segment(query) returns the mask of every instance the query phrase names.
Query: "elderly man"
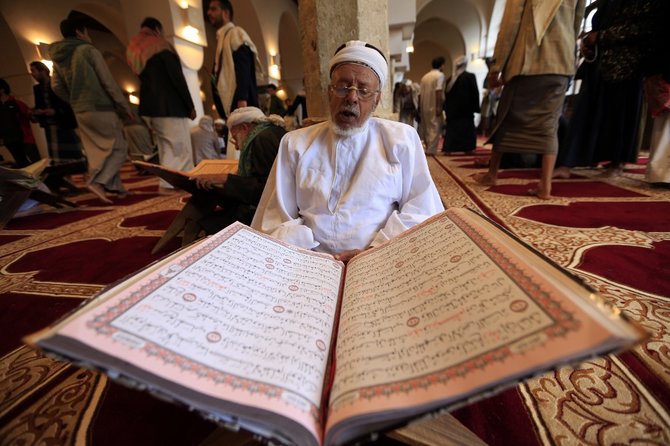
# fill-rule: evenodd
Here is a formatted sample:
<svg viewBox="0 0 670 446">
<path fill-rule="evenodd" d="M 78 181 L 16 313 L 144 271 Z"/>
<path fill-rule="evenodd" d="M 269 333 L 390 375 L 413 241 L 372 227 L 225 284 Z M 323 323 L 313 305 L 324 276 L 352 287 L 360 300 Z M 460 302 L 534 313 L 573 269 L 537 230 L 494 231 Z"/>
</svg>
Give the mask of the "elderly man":
<svg viewBox="0 0 670 446">
<path fill-rule="evenodd" d="M 202 230 L 211 235 L 236 221 L 250 224 L 276 156 L 280 141 L 285 133 L 283 119 L 276 115 L 266 116 L 258 107 L 242 107 L 232 112 L 227 121 L 232 136 L 231 141 L 240 151 L 240 156 L 237 174 L 222 174 L 218 177 L 205 180 L 197 179 L 197 185 L 204 190 L 193 195 L 187 204 L 198 209 L 198 217 L 191 223 L 199 226 L 196 231 L 184 231 L 196 234 Z M 221 209 L 215 210 L 218 204 Z"/>
<path fill-rule="evenodd" d="M 346 261 L 360 251 L 388 240 L 443 209 L 438 193 L 430 175 L 421 143 L 415 130 L 406 124 L 370 117 L 381 99 L 381 91 L 387 78 L 388 66 L 383 54 L 373 46 L 360 41 L 350 41 L 339 48 L 330 62 L 331 83 L 329 87 L 330 117 L 329 121 L 287 133 L 282 140 L 278 155 L 252 224 L 253 228 L 297 246 L 333 254 L 342 261 Z"/>
</svg>

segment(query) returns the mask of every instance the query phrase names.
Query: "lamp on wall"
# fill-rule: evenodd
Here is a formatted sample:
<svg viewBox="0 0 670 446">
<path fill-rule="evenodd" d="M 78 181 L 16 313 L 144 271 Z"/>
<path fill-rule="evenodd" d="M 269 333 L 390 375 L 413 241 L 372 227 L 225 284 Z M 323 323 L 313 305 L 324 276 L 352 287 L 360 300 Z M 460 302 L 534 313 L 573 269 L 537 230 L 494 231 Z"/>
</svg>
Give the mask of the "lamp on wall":
<svg viewBox="0 0 670 446">
<path fill-rule="evenodd" d="M 269 76 L 273 78 L 278 80 L 281 79 L 281 75 L 279 63 L 279 54 L 272 54 L 271 52 L 270 57 Z"/>
<path fill-rule="evenodd" d="M 43 63 L 48 67 L 51 72 L 53 68 L 53 63 L 51 60 L 48 52 L 50 44 L 43 42 L 39 42 L 36 46 L 37 51 L 39 59 Z"/>
<path fill-rule="evenodd" d="M 130 91 L 129 93 L 128 91 L 128 99 L 131 104 L 135 105 L 139 105 L 140 101 L 139 102 L 139 97 L 136 95 L 134 91 Z"/>
<path fill-rule="evenodd" d="M 183 27 L 182 34 L 185 39 L 195 43 L 200 43 L 199 29 L 191 24 L 189 18 L 189 4 L 188 0 L 178 0 L 178 4 L 181 10 Z"/>
</svg>

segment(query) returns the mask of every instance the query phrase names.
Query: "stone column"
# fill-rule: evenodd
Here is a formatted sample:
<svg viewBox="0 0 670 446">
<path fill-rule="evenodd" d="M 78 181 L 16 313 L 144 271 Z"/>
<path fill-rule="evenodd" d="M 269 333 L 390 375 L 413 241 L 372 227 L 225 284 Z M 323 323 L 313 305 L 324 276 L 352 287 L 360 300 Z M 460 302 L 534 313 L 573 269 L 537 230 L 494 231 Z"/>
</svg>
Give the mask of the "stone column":
<svg viewBox="0 0 670 446">
<path fill-rule="evenodd" d="M 388 41 L 388 25 L 387 0 L 342 0 L 334 2 L 330 0 L 300 0 L 299 5 L 299 15 L 304 68 L 305 86 L 310 117 L 328 117 L 327 87 L 329 83 L 328 63 L 337 48 L 347 40 L 360 40 L 365 41 L 379 48 L 389 60 Z M 389 72 L 389 79 L 382 92 L 382 100 L 374 115 L 383 116 L 390 115 L 392 107 L 391 91 L 392 73 Z"/>
</svg>

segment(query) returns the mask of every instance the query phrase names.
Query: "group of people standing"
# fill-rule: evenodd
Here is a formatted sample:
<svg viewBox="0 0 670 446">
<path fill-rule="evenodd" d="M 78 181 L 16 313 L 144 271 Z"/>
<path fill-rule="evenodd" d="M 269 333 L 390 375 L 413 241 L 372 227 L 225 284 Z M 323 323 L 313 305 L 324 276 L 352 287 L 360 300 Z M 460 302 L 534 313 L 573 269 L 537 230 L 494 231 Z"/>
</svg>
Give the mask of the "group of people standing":
<svg viewBox="0 0 670 446">
<path fill-rule="evenodd" d="M 551 197 L 551 183 L 553 177 L 570 178 L 570 168 L 579 166 L 592 167 L 605 163 L 603 177 L 621 174 L 624 163 L 636 163 L 643 130 L 643 81 L 647 91 L 646 103 L 656 107 L 647 179 L 654 184 L 670 184 L 670 130 L 667 118 L 670 86 L 667 21 L 669 4 L 661 0 L 598 0 L 589 6 L 596 9 L 589 33 L 581 33 L 585 7 L 585 0 L 550 0 L 539 3 L 522 0 L 509 0 L 506 5 L 486 82 L 488 92 L 502 91 L 497 110 L 496 122 L 488 136 L 493 149 L 488 172 L 476 175 L 475 180 L 486 185 L 495 185 L 503 154 L 541 157 L 541 176 L 539 186 L 528 193 L 543 199 Z M 419 129 L 427 154 L 436 154 L 446 117 L 443 152 L 469 152 L 476 148 L 474 113 L 479 112 L 479 95 L 474 75 L 465 71 L 468 62 L 463 57 L 455 59 L 453 74 L 449 79 L 443 74 L 444 58 L 439 57 L 432 60 L 432 70 L 422 78 L 418 107 Z M 567 89 L 575 73 L 578 41 L 582 60 L 577 76 L 582 82 L 569 125 L 559 131 Z"/>
<path fill-rule="evenodd" d="M 420 84 L 413 84 L 411 80 L 398 84 L 394 96 L 394 111 L 399 112 L 399 121 L 411 125 L 418 120 L 418 131 L 424 143 L 426 154 L 436 154 L 443 139 L 441 151 L 445 153 L 474 151 L 476 144 L 476 130 L 474 122 L 474 114 L 480 112 L 479 95 L 475 75 L 466 71 L 467 61 L 465 55 L 455 59 L 452 77 L 447 78 L 443 72 L 445 61 L 444 57 L 438 56 L 431 61 L 432 69 L 422 77 Z"/>
</svg>

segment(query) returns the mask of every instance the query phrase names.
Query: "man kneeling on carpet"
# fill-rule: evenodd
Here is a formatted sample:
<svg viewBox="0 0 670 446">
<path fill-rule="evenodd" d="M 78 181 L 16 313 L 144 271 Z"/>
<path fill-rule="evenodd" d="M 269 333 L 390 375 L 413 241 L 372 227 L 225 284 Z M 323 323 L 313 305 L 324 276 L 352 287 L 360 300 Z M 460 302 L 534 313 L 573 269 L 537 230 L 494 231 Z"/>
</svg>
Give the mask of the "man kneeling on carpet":
<svg viewBox="0 0 670 446">
<path fill-rule="evenodd" d="M 330 120 L 290 132 L 282 139 L 278 155 L 252 224 L 253 228 L 297 246 L 332 254 L 340 260 L 347 261 L 359 251 L 378 245 L 443 210 L 439 195 L 431 177 L 419 137 L 413 127 L 394 121 L 370 117 L 380 100 L 389 69 L 386 59 L 378 49 L 362 41 L 351 41 L 341 46 L 330 61 L 331 83 L 329 87 Z"/>
<path fill-rule="evenodd" d="M 236 221 L 250 225 L 277 153 L 280 142 L 285 133 L 283 117 L 275 115 L 266 116 L 258 107 L 243 107 L 235 110 L 228 117 L 227 124 L 232 137 L 231 141 L 240 151 L 240 156 L 237 175 L 223 174 L 214 178 L 195 180 L 202 191 L 193 195 L 186 205 L 197 209 L 199 213 L 188 213 L 201 217 L 186 224 L 196 224 L 208 234 L 213 234 Z M 221 209 L 215 209 L 218 204 Z"/>
</svg>

